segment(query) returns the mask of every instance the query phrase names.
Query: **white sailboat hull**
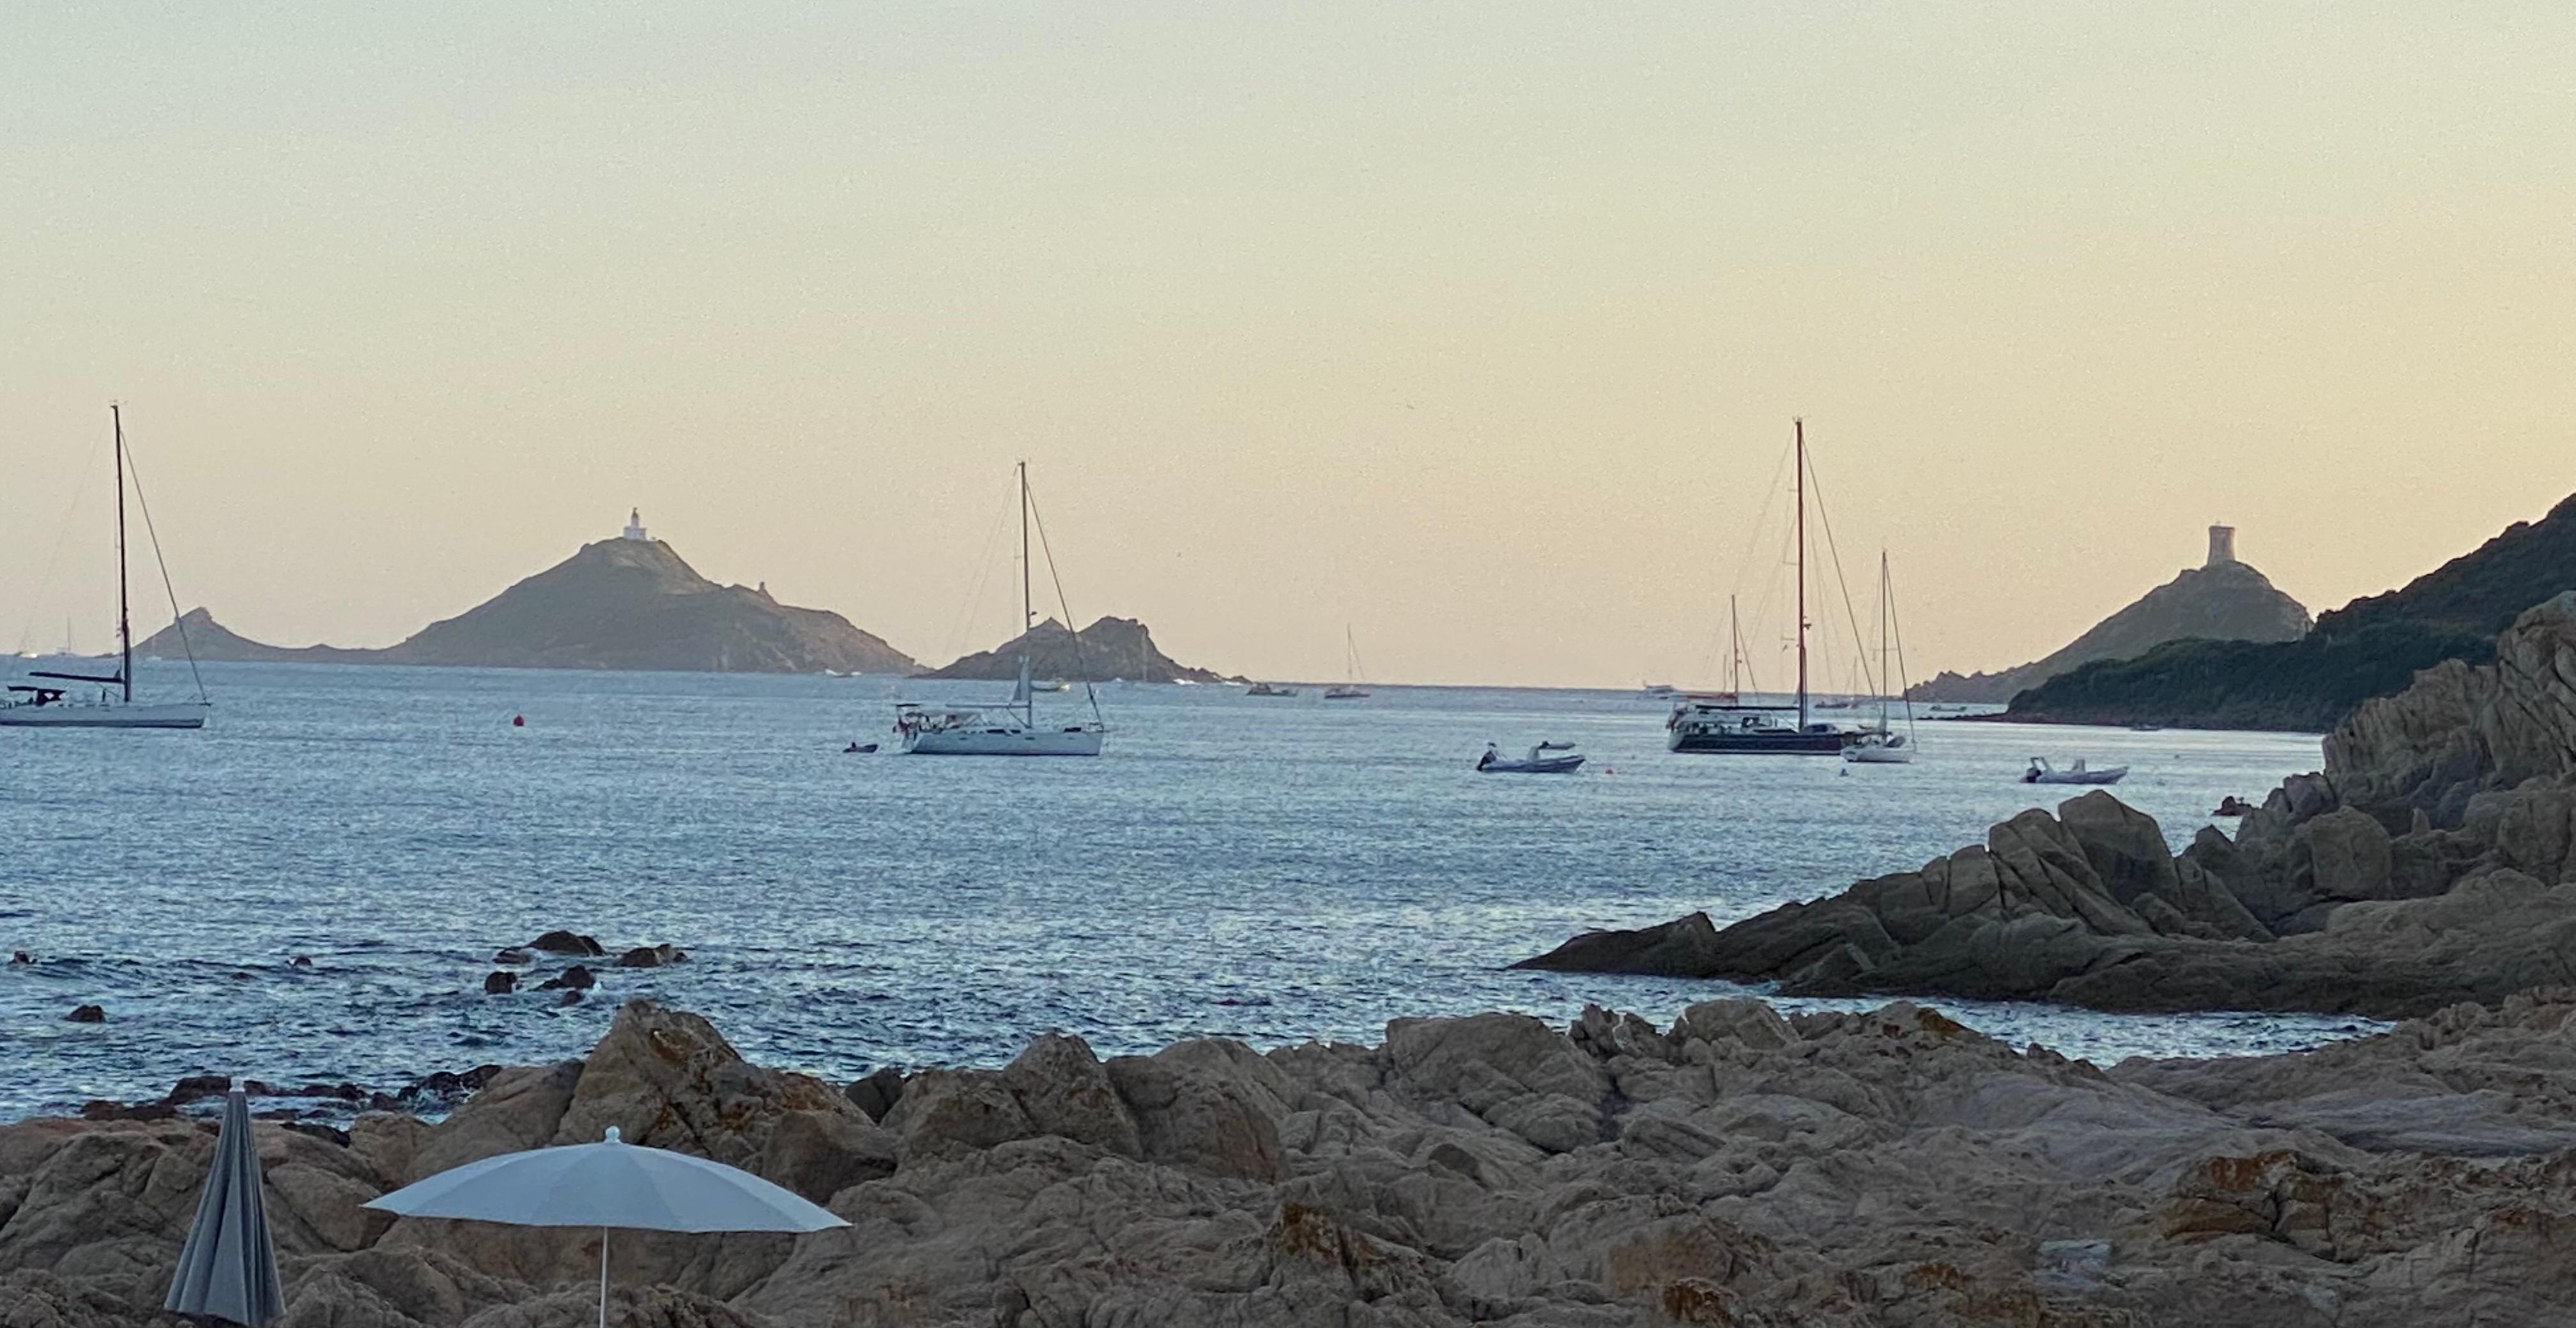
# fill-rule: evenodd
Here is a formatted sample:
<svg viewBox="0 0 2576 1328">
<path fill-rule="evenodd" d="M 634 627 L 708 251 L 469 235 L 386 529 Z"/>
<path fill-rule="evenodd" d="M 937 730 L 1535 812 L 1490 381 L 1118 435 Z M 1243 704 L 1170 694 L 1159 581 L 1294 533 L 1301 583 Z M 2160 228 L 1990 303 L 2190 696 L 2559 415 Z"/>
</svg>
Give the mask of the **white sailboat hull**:
<svg viewBox="0 0 2576 1328">
<path fill-rule="evenodd" d="M 1096 727 L 1076 727 L 1053 730 L 1010 726 L 911 732 L 904 734 L 902 751 L 907 754 L 932 755 L 1031 756 L 1099 756 L 1102 749 L 1103 731 Z"/>
<path fill-rule="evenodd" d="M 22 705 L 0 707 L 0 727 L 152 728 L 161 729 L 199 729 L 205 726 L 211 707 L 207 702 L 161 703 L 78 703 L 62 702 L 40 706 Z"/>
</svg>

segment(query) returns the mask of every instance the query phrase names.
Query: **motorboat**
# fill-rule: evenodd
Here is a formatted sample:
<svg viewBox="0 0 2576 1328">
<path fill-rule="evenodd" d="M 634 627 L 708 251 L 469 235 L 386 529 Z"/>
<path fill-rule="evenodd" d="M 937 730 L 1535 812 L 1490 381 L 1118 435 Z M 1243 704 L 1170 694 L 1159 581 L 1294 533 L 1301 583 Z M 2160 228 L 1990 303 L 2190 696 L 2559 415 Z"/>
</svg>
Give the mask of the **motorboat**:
<svg viewBox="0 0 2576 1328">
<path fill-rule="evenodd" d="M 1243 694 L 1249 697 L 1293 697 L 1299 694 L 1299 689 L 1292 686 L 1279 686 L 1263 682 L 1254 682 Z"/>
<path fill-rule="evenodd" d="M 955 706 L 897 702 L 893 730 L 900 737 L 902 753 L 921 755 L 1099 756 L 1106 730 L 1095 695 L 1087 685 L 1091 713 L 1088 719 L 1040 722 L 1034 697 L 1042 688 L 1031 680 L 1031 656 L 1024 643 L 1014 690 L 1008 702 L 981 706 Z M 1025 461 L 1017 467 L 1022 566 L 1029 566 L 1032 509 Z M 1036 620 L 1027 577 L 1023 577 L 1022 640 L 1025 644 Z M 1072 633 L 1078 671 L 1087 677 L 1080 660 L 1081 637 Z"/>
<path fill-rule="evenodd" d="M 25 676 L 33 681 L 7 684 L 0 700 L 0 726 L 34 728 L 202 729 L 212 708 L 199 681 L 195 700 L 136 702 L 133 681 L 133 652 L 127 568 L 126 494 L 129 464 L 121 427 L 121 408 L 111 404 L 113 446 L 117 493 L 117 635 L 119 650 L 113 673 L 30 670 Z M 172 613 L 184 644 L 186 627 L 173 597 Z M 91 684 L 96 691 L 76 691 L 70 684 Z M 148 534 L 151 529 L 148 501 L 143 508 Z M 151 534 L 156 560 L 161 557 L 156 534 Z M 193 677 L 196 665 L 190 650 L 190 668 Z"/>
<path fill-rule="evenodd" d="M 1577 772 L 1585 762 L 1585 756 L 1575 750 L 1575 744 L 1543 741 L 1528 749 L 1525 758 L 1505 757 L 1496 744 L 1490 743 L 1474 768 L 1481 773 L 1569 774 Z"/>
<path fill-rule="evenodd" d="M 2129 767 L 2123 766 L 2089 769 L 2084 758 L 2076 758 L 2067 770 L 2054 769 L 2044 757 L 2032 757 L 2020 781 L 2027 784 L 2081 785 L 2113 785 L 2126 775 Z"/>
<path fill-rule="evenodd" d="M 1669 699 L 1680 695 L 1680 689 L 1669 683 L 1649 683 L 1642 684 L 1641 691 L 1642 695 L 1650 699 Z"/>
<path fill-rule="evenodd" d="M 1063 693 L 1068 690 L 1068 685 L 1065 681 L 1058 679 L 1049 679 L 1035 682 L 1031 684 L 1031 690 L 1036 693 L 1047 694 Z"/>
</svg>

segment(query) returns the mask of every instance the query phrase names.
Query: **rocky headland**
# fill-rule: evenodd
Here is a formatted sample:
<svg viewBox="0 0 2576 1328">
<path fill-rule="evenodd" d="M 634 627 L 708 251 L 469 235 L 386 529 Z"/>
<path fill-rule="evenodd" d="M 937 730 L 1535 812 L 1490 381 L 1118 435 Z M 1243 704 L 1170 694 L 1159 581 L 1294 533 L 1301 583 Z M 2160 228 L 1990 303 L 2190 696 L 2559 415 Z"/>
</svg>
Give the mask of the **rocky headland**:
<svg viewBox="0 0 2576 1328">
<path fill-rule="evenodd" d="M 2328 731 L 2367 699 L 2399 693 L 2417 672 L 2450 661 L 2481 665 L 2494 659 L 2494 638 L 2525 610 L 2576 587 L 2576 496 L 2570 496 L 2537 522 L 2516 523 L 2483 545 L 2393 591 L 2357 600 L 2317 618 L 2313 631 L 2291 642 L 2180 640 L 2125 659 L 2103 659 L 2030 685 L 2013 700 L 2006 718 L 2029 721 Z"/>
<path fill-rule="evenodd" d="M 1028 655 L 1033 678 L 1101 683 L 1115 679 L 1159 683 L 1182 681 L 1209 683 L 1224 681 L 1219 674 L 1175 662 L 1154 644 L 1149 627 L 1138 620 L 1104 616 L 1076 633 L 1051 617 L 990 651 L 971 654 L 921 676 L 936 679 L 1016 680 L 1022 654 Z"/>
<path fill-rule="evenodd" d="M 2176 856 L 2156 822 L 2099 790 L 1992 826 L 1986 840 L 1907 872 L 1860 882 L 1833 897 L 1785 906 L 1720 929 L 1703 913 L 1642 930 L 1590 932 L 1523 966 L 1774 982 L 1783 995 L 1938 994 L 1987 999 L 2038 999 L 2119 1011 L 2294 1010 L 2400 1018 L 2576 979 L 2576 592 L 2525 611 L 2497 641 L 2492 664 L 2445 663 L 2423 673 L 2400 695 L 2367 701 L 2326 739 L 2324 771 L 2291 778 L 2244 818 L 2234 839 L 2209 826 Z"/>
<path fill-rule="evenodd" d="M 2310 614 L 2298 601 L 2278 589 L 2255 567 L 2215 551 L 2205 567 L 2190 568 L 2099 622 L 2071 642 L 2039 660 L 1995 672 L 1964 675 L 1945 671 L 1910 692 L 1920 702 L 2009 703 L 2018 693 L 2095 661 L 2132 659 L 2176 640 L 2283 642 L 2299 640 L 2311 628 Z"/>
<path fill-rule="evenodd" d="M 593 542 L 552 568 L 519 582 L 487 602 L 382 649 L 270 646 L 226 630 L 202 607 L 136 646 L 145 655 L 219 661 L 791 673 L 910 673 L 916 661 L 833 612 L 780 604 L 762 587 L 724 586 L 702 577 L 661 540 L 621 538 Z"/>
<path fill-rule="evenodd" d="M 705 1020 L 636 1001 L 585 1060 L 501 1070 L 443 1121 L 369 1113 L 341 1137 L 263 1124 L 256 1128 L 291 1328 L 568 1328 L 592 1322 L 597 1233 L 392 1218 L 360 1206 L 386 1190 L 501 1151 L 597 1139 L 612 1124 L 629 1140 L 740 1165 L 830 1207 L 852 1227 L 802 1236 L 617 1234 L 613 1322 L 662 1328 L 906 1325 L 1047 1328 L 1118 1324 L 1948 1328 L 1998 1324 L 2278 1328 L 2557 1323 L 2576 1293 L 2576 994 L 2559 990 L 2463 1007 L 2319 1051 L 2244 1060 L 2089 1063 L 1998 1044 L 1926 1008 L 1786 1016 L 1743 998 L 1695 1005 L 1667 1028 L 1593 1009 L 1564 1029 L 1513 1013 L 1390 1023 L 1380 1046 L 1304 1044 L 1263 1053 L 1220 1039 L 1102 1061 L 1076 1037 L 1042 1035 L 1001 1070 L 887 1071 L 845 1087 L 745 1063 Z M 136 1328 L 173 1323 L 157 1310 L 215 1143 L 206 1122 L 36 1119 L 0 1128 L 0 1327 Z"/>
</svg>

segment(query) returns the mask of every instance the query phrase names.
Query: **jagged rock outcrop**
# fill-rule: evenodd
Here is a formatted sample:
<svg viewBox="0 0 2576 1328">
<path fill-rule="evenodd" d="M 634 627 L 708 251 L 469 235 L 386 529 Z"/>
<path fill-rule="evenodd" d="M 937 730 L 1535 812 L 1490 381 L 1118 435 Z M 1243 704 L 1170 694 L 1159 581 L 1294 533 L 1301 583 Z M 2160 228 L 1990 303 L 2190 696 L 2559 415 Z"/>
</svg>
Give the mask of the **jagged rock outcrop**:
<svg viewBox="0 0 2576 1328">
<path fill-rule="evenodd" d="M 2425 1323 L 2548 1324 L 2576 1295 L 2576 992 L 2556 991 L 2438 1015 L 2321 1051 L 2243 1060 L 2129 1062 L 2108 1071 L 2037 1048 L 2016 1052 L 1925 1008 L 1787 1016 L 1740 998 L 1695 1005 L 1667 1027 L 1595 1009 L 1562 1029 L 1516 1014 L 1394 1022 L 1378 1047 L 1310 1044 L 1261 1053 L 1218 1039 L 1102 1063 L 1077 1038 L 1041 1037 L 1006 1069 L 914 1074 L 889 1114 L 889 1164 L 853 1176 L 795 1163 L 773 1175 L 828 1198 L 852 1227 L 797 1237 L 616 1237 L 613 1320 L 656 1328 L 1150 1324 L 1455 1326 L 1959 1328 L 1997 1324 L 2415 1327 Z M 659 1122 L 667 1145 L 771 1161 L 811 1082 L 741 1063 L 702 1020 L 636 1003 L 586 1062 L 506 1071 L 446 1124 L 368 1116 L 346 1147 L 259 1125 L 292 1328 L 568 1328 L 591 1319 L 592 1236 L 447 1222 L 367 1226 L 363 1199 L 414 1174 L 442 1135 L 528 1148 L 562 1135 L 577 1097 L 603 1117 Z M 0 1328 L 158 1328 L 157 1304 L 214 1140 L 203 1125 L 42 1121 L 0 1127 Z"/>
<path fill-rule="evenodd" d="M 1964 675 L 1946 671 L 1913 689 L 1911 695 L 1921 701 L 1997 703 L 2010 701 L 2017 693 L 2094 661 L 2132 659 L 2170 642 L 2182 640 L 2282 642 L 2300 639 L 2311 628 L 2311 616 L 2301 603 L 2274 587 L 2255 567 L 2229 559 L 2184 571 L 2096 624 L 2067 645 L 2035 662 L 1993 672 Z"/>
<path fill-rule="evenodd" d="M 921 676 L 938 679 L 1017 680 L 1022 653 L 1029 655 L 1032 678 L 1095 683 L 1116 679 L 1160 683 L 1183 681 L 1206 683 L 1224 681 L 1213 672 L 1180 664 L 1162 653 L 1152 640 L 1149 627 L 1137 620 L 1104 616 L 1076 634 L 1053 618 L 1045 619 L 1025 633 L 989 651 L 973 653 Z"/>
<path fill-rule="evenodd" d="M 2325 772 L 2290 779 L 2244 820 L 2234 841 L 2208 828 L 2181 855 L 2168 855 L 2156 823 L 2100 790 L 1993 826 L 1985 843 L 1814 902 L 1790 904 L 1719 930 L 1701 913 L 1651 929 L 1590 933 L 1522 966 L 1777 982 L 1790 995 L 1941 994 L 1990 999 L 2046 999 L 2117 1010 L 2300 1010 L 2402 1017 L 2469 1000 L 2493 1001 L 2538 984 L 2576 981 L 2576 592 L 2527 610 L 2498 641 L 2494 665 L 2443 664 L 2400 695 L 2367 703 L 2327 740 Z"/>
<path fill-rule="evenodd" d="M 719 585 L 702 577 L 661 540 L 610 539 L 597 542 L 460 615 L 431 624 L 398 644 L 381 649 L 265 646 L 224 629 L 201 607 L 135 647 L 141 654 L 223 661 L 357 663 L 452 666 L 807 673 L 909 673 L 914 660 L 835 613 L 780 604 L 762 588 Z"/>
</svg>

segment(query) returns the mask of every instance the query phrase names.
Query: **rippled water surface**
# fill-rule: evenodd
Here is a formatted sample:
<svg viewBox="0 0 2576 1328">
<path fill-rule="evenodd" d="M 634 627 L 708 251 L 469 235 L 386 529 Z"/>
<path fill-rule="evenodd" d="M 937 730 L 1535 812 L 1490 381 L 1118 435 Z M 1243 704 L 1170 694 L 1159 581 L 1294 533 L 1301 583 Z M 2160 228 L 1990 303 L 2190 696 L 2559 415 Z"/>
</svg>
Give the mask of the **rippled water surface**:
<svg viewBox="0 0 2576 1328">
<path fill-rule="evenodd" d="M 1614 693 L 1382 687 L 1362 702 L 1245 699 L 1233 688 L 1107 688 L 1108 755 L 1088 762 L 841 755 L 844 742 L 885 737 L 890 680 L 239 665 L 206 669 L 219 708 L 197 734 L 0 730 L 0 946 L 37 957 L 0 971 L 0 1117 L 160 1093 L 185 1072 L 397 1086 L 431 1070 L 577 1056 L 601 1033 L 618 998 L 641 993 L 707 1014 L 751 1058 L 847 1079 L 877 1066 L 1000 1062 L 1049 1027 L 1083 1033 L 1105 1054 L 1151 1049 L 1190 1035 L 1378 1041 L 1389 1017 L 1510 1008 L 1561 1020 L 1591 1001 L 1665 1020 L 1726 984 L 1506 972 L 1503 966 L 1592 927 L 1641 925 L 1703 908 L 1722 923 L 1944 853 L 2040 798 L 2014 778 L 2030 753 L 2134 765 L 2119 791 L 2183 844 L 2223 793 L 2253 797 L 2319 759 L 2313 738 L 1926 723 L 1919 764 L 1850 769 L 1832 760 L 1672 756 L 1660 748 L 1662 706 Z M 2261 1016 L 2115 1017 L 2032 1006 L 1944 1004 L 1986 1031 L 2092 1058 L 2290 1048 L 2350 1033 L 2352 1021 Z M 671 941 L 694 957 L 672 969 L 609 970 L 590 1003 L 558 1010 L 550 993 L 484 996 L 493 951 L 557 926 L 592 933 L 613 947 Z M 1487 739 L 1520 746 L 1543 737 L 1582 742 L 1597 769 L 1572 778 L 1477 776 L 1468 767 Z M 990 686 L 904 684 L 922 700 L 990 694 Z M 83 1001 L 107 1007 L 105 1025 L 63 1021 Z"/>
</svg>

